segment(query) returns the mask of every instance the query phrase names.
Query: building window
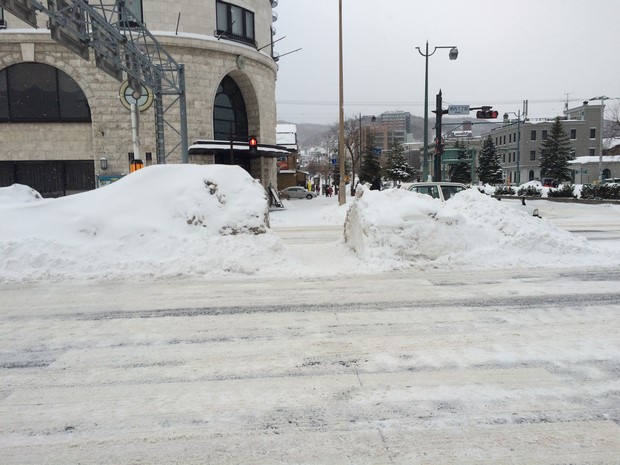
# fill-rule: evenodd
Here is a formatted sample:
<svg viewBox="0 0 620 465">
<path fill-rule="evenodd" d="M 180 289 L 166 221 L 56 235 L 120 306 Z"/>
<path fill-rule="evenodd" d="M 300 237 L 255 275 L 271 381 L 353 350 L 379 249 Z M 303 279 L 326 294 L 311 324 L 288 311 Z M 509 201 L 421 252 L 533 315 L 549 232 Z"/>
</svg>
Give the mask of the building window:
<svg viewBox="0 0 620 465">
<path fill-rule="evenodd" d="M 535 161 L 536 159 L 536 151 L 530 151 L 530 161 Z"/>
<path fill-rule="evenodd" d="M 23 123 L 91 122 L 91 115 L 87 100 L 83 92 L 74 80 L 61 70 L 45 64 L 29 62 L 13 65 L 0 71 L 0 122 Z"/>
<path fill-rule="evenodd" d="M 238 6 L 223 2 L 218 0 L 216 3 L 217 13 L 217 36 L 223 35 L 230 39 L 238 40 L 244 42 L 255 45 L 254 13 Z"/>
<path fill-rule="evenodd" d="M 242 93 L 235 81 L 231 78 L 226 76 L 219 85 L 215 99 L 214 106 L 213 122 L 214 126 L 214 140 L 227 140 L 248 141 L 248 127 L 246 107 L 244 101 Z"/>
<path fill-rule="evenodd" d="M 126 28 L 134 28 L 138 26 L 137 21 L 144 23 L 143 17 L 143 13 L 142 0 L 125 0 L 125 8 L 130 12 L 132 16 L 124 15 L 119 13 L 119 18 L 120 26 Z M 137 20 L 135 22 L 134 18 Z"/>
<path fill-rule="evenodd" d="M 506 163 L 506 156 L 504 153 L 502 156 L 502 162 L 505 163 Z"/>
<path fill-rule="evenodd" d="M 503 139 L 503 143 L 505 146 L 506 142 L 506 137 L 504 134 Z"/>
<path fill-rule="evenodd" d="M 571 129 L 570 132 L 570 139 L 573 140 L 577 139 L 577 130 L 575 129 Z"/>
<path fill-rule="evenodd" d="M 591 156 L 595 156 L 595 150 L 594 148 L 590 148 L 589 151 L 589 155 Z"/>
<path fill-rule="evenodd" d="M 594 128 L 590 128 L 590 139 L 595 139 L 596 137 L 596 129 Z"/>
<path fill-rule="evenodd" d="M 537 136 L 536 131 L 537 130 L 532 130 L 530 136 L 530 140 L 532 141 L 536 141 Z"/>
<path fill-rule="evenodd" d="M 542 132 L 541 137 L 543 141 L 548 139 L 548 131 L 546 130 L 542 130 Z"/>
<path fill-rule="evenodd" d="M 0 29 L 5 29 L 7 28 L 7 24 L 4 17 L 4 12 L 3 8 L 0 8 Z"/>
<path fill-rule="evenodd" d="M 512 134 L 509 134 L 509 143 L 512 143 Z"/>
<path fill-rule="evenodd" d="M 528 179 L 529 181 L 533 181 L 535 176 L 534 170 L 530 170 L 529 172 Z"/>
</svg>

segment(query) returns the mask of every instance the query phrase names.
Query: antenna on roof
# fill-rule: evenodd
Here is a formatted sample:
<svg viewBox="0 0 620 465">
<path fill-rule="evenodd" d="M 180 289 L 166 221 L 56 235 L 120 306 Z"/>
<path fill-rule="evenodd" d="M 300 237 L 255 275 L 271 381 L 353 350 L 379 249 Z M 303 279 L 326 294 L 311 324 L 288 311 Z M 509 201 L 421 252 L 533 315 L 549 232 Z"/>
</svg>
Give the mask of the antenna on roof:
<svg viewBox="0 0 620 465">
<path fill-rule="evenodd" d="M 284 36 L 280 38 L 269 43 L 264 46 L 257 49 L 257 51 L 259 51 L 278 42 L 278 41 L 282 40 L 286 38 L 286 36 Z"/>
<path fill-rule="evenodd" d="M 298 49 L 282 54 L 276 57 L 274 57 L 274 61 L 278 61 L 281 58 L 285 56 L 299 51 L 303 49 L 302 48 L 298 48 Z"/>
<path fill-rule="evenodd" d="M 565 93 L 566 97 L 566 101 L 564 107 L 564 111 L 568 111 L 569 103 L 569 96 L 573 93 Z"/>
</svg>

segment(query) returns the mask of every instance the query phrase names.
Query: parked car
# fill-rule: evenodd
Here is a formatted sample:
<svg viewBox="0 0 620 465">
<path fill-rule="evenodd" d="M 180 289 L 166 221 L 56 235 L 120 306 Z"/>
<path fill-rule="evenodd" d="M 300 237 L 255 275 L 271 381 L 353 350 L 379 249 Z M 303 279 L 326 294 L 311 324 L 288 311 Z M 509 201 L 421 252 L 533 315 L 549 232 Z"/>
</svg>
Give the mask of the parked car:
<svg viewBox="0 0 620 465">
<path fill-rule="evenodd" d="M 302 198 L 311 199 L 317 196 L 317 194 L 302 187 L 296 186 L 286 188 L 279 192 L 280 197 L 284 199 L 290 200 L 292 198 Z"/>
<path fill-rule="evenodd" d="M 418 182 L 409 185 L 408 190 L 422 194 L 428 195 L 434 198 L 444 201 L 448 200 L 451 196 L 469 188 L 465 185 L 460 183 L 448 182 Z"/>
<path fill-rule="evenodd" d="M 408 185 L 407 189 L 411 191 L 426 195 L 445 201 L 455 194 L 469 188 L 466 185 L 458 183 L 448 182 L 418 182 Z M 540 218 L 540 213 L 538 209 L 527 205 L 524 198 L 520 198 L 518 203 L 516 202 L 510 202 L 511 205 L 520 210 L 525 211 L 532 216 Z M 501 200 L 499 196 L 497 200 Z"/>
</svg>

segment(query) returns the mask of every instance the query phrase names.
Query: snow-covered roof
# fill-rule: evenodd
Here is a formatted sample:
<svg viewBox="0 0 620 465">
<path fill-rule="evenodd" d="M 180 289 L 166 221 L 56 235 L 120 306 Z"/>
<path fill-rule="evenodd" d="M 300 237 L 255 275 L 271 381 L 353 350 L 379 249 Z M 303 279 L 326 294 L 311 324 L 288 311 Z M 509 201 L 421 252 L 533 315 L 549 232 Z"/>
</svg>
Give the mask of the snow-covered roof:
<svg viewBox="0 0 620 465">
<path fill-rule="evenodd" d="M 611 149 L 615 147 L 620 145 L 620 137 L 615 137 L 613 138 L 604 138 L 603 141 L 603 145 L 604 149 Z"/>
<path fill-rule="evenodd" d="M 581 156 L 569 161 L 570 164 L 577 164 L 598 163 L 600 159 L 599 156 Z M 601 158 L 604 163 L 620 163 L 620 155 L 608 155 Z"/>
<path fill-rule="evenodd" d="M 281 145 L 292 146 L 297 146 L 297 129 L 295 124 L 278 124 L 276 127 L 276 143 Z"/>
</svg>

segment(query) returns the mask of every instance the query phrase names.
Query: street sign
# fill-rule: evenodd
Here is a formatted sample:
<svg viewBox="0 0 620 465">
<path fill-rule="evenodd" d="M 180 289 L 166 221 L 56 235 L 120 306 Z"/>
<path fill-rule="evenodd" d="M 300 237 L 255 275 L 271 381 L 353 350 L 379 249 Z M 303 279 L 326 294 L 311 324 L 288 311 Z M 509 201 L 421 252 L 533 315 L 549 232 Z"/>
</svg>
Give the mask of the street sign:
<svg viewBox="0 0 620 465">
<path fill-rule="evenodd" d="M 448 108 L 448 115 L 468 115 L 470 111 L 470 106 L 468 105 L 449 105 Z"/>
<path fill-rule="evenodd" d="M 338 158 L 332 158 L 331 161 L 332 165 L 336 165 L 338 160 L 336 159 Z"/>
</svg>

